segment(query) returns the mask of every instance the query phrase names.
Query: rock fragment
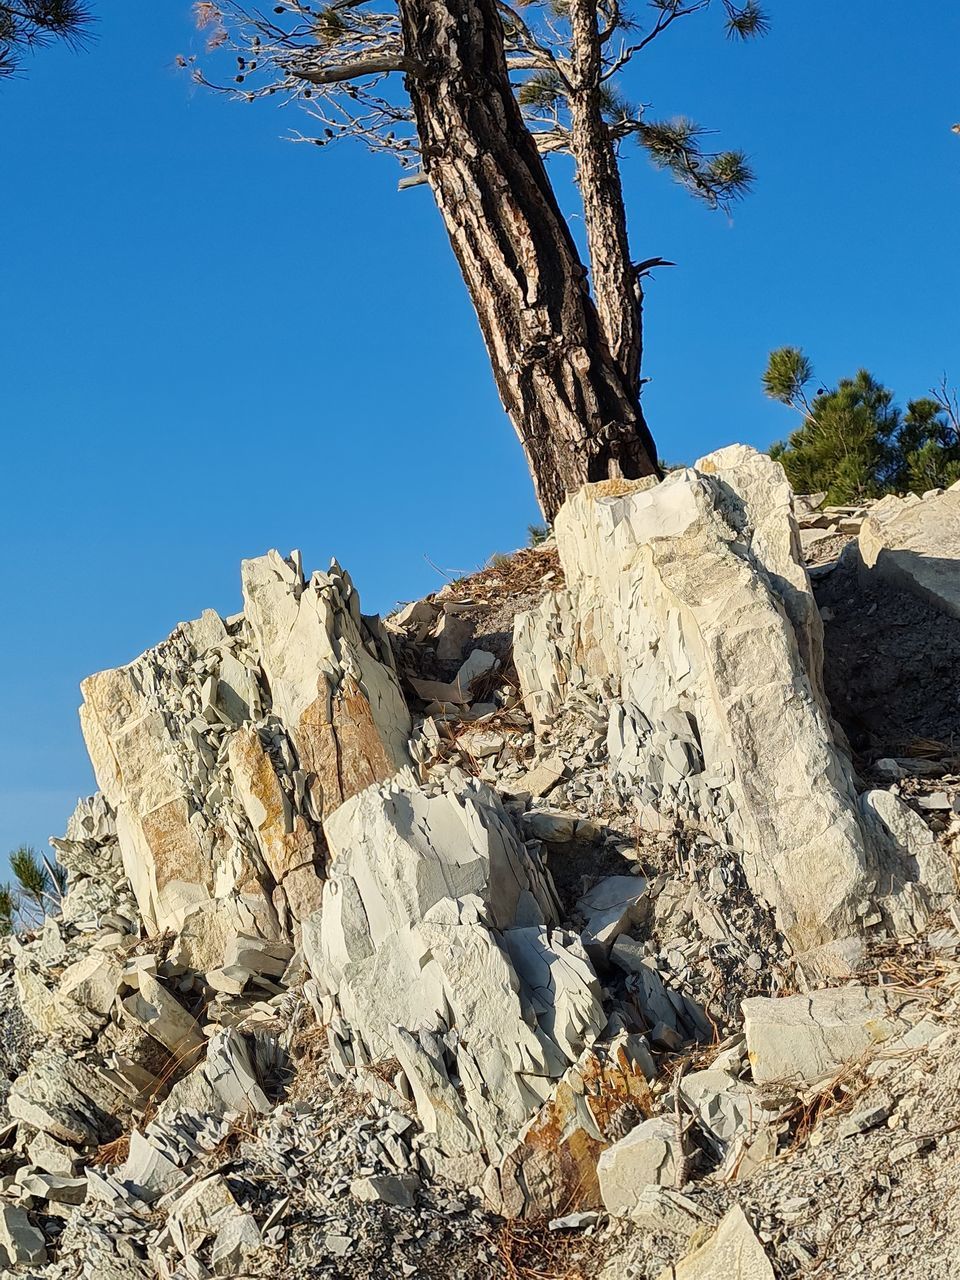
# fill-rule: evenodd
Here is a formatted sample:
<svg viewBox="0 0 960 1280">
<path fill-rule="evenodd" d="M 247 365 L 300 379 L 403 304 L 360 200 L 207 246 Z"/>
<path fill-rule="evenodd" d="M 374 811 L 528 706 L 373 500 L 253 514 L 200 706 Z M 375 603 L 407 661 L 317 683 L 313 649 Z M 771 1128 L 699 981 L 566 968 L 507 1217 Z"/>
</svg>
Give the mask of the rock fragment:
<svg viewBox="0 0 960 1280">
<path fill-rule="evenodd" d="M 887 988 L 852 985 L 782 998 L 754 997 L 743 1001 L 744 1025 L 748 1054 L 755 1082 L 796 1079 L 811 1083 L 820 1080 L 842 1064 L 854 1061 L 870 1050 L 898 1043 L 911 1032 L 914 1024 L 903 1012 L 904 1000 Z"/>
<path fill-rule="evenodd" d="M 29 1265 L 38 1265 L 46 1262 L 47 1258 L 44 1236 L 31 1222 L 23 1210 L 13 1205 L 1 1205 L 0 1210 L 0 1248 L 11 1268 Z"/>
<path fill-rule="evenodd" d="M 748 1219 L 739 1205 L 734 1205 L 726 1214 L 710 1238 L 660 1274 L 660 1280 L 721 1280 L 775 1280 L 775 1274 L 768 1258 Z"/>
<path fill-rule="evenodd" d="M 659 1116 L 645 1121 L 600 1154 L 597 1164 L 597 1176 L 604 1208 L 615 1216 L 629 1216 L 636 1207 L 640 1193 L 650 1186 L 673 1185 L 683 1169 L 685 1160 L 685 1140 L 673 1116 Z"/>
</svg>

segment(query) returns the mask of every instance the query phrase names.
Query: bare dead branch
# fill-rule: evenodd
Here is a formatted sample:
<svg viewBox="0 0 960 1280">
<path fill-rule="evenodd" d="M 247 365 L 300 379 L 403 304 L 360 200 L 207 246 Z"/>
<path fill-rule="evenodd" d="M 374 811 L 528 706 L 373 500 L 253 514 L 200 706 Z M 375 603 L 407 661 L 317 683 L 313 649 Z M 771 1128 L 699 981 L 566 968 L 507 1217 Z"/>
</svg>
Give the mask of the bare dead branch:
<svg viewBox="0 0 960 1280">
<path fill-rule="evenodd" d="M 405 74 L 418 75 L 424 74 L 425 70 L 421 65 L 405 57 L 373 56 L 341 65 L 316 68 L 309 68 L 290 65 L 288 69 L 291 74 L 314 85 L 327 85 L 339 83 L 370 75 L 379 75 L 401 72 Z"/>
</svg>

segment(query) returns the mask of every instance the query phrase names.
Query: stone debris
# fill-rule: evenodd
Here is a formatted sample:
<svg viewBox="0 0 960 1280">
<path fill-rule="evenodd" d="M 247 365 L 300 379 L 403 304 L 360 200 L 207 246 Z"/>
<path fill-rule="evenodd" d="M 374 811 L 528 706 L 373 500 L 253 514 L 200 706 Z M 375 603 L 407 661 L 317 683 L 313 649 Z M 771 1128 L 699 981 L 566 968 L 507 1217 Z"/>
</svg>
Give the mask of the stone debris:
<svg viewBox="0 0 960 1280">
<path fill-rule="evenodd" d="M 936 1222 L 954 1149 L 960 941 L 955 864 L 960 852 L 960 766 L 947 745 L 886 742 L 856 769 L 823 690 L 823 627 L 804 560 L 887 538 L 865 573 L 884 583 L 889 549 L 929 558 L 933 511 L 954 493 L 845 510 L 791 495 L 777 464 L 738 445 L 652 483 L 588 486 L 559 513 L 555 539 L 402 609 L 384 624 L 363 614 L 351 579 L 338 565 L 307 578 L 297 554 L 243 562 L 244 613 L 225 619 L 209 610 L 132 663 L 84 681 L 83 728 L 101 791 L 79 804 L 54 848 L 68 879 L 60 910 L 36 930 L 0 942 L 0 1261 L 32 1280 L 203 1280 L 214 1275 L 331 1280 L 452 1275 L 477 1280 L 520 1274 L 511 1251 L 550 1236 L 586 1275 L 763 1280 L 805 1271 L 929 1280 L 899 1223 Z M 908 558 L 914 590 L 931 599 L 925 571 Z M 857 1205 L 830 1216 L 855 1183 Z M 957 559 L 945 532 L 942 563 Z"/>
</svg>

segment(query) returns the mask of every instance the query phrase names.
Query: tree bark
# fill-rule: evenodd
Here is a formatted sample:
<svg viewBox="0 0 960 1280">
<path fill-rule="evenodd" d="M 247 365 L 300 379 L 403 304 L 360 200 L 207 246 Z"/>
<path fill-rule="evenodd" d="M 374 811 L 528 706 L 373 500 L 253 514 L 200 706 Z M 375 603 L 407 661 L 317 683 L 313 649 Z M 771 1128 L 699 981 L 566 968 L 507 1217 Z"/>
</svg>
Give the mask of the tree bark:
<svg viewBox="0 0 960 1280">
<path fill-rule="evenodd" d="M 598 314 L 611 353 L 621 369 L 628 386 L 638 395 L 642 346 L 641 313 L 630 253 L 625 202 L 615 148 L 601 111 L 601 48 L 597 21 L 596 0 L 569 0 L 568 12 L 572 39 L 572 90 L 568 99 L 571 116 L 571 147 L 577 169 L 577 180 L 582 200 L 593 287 Z"/>
<path fill-rule="evenodd" d="M 426 70 L 408 77 L 407 86 L 414 109 L 424 167 L 479 319 L 502 401 L 522 442 L 543 513 L 551 521 L 565 498 L 586 483 L 618 476 L 633 478 L 658 473 L 654 442 L 643 418 L 635 388 L 610 351 L 590 293 L 586 274 L 529 130 L 524 123 L 508 79 L 501 23 L 494 0 L 399 0 L 405 55 Z"/>
</svg>

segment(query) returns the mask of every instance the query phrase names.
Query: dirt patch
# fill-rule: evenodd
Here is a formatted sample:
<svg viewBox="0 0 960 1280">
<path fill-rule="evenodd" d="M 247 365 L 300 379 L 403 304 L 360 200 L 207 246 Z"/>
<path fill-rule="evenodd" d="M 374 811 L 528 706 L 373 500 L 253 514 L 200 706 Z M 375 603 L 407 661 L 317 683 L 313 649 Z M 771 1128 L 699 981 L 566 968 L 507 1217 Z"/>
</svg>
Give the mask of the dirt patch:
<svg viewBox="0 0 960 1280">
<path fill-rule="evenodd" d="M 950 750 L 960 747 L 960 621 L 943 614 L 911 594 L 893 589 L 889 584 L 862 582 L 854 558 L 845 555 L 835 569 L 816 578 L 812 587 L 824 621 L 825 685 L 834 713 L 857 752 L 870 757 L 907 755 L 916 739 L 934 739 Z"/>
</svg>

